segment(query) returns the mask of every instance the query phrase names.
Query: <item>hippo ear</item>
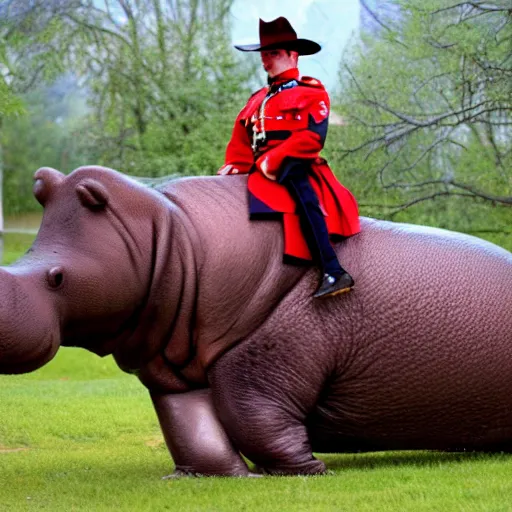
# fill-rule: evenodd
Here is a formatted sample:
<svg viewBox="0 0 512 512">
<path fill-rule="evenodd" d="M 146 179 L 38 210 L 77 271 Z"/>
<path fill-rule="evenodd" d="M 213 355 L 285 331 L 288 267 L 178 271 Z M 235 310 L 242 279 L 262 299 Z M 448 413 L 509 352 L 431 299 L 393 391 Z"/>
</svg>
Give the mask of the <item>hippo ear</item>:
<svg viewBox="0 0 512 512">
<path fill-rule="evenodd" d="M 108 204 L 108 193 L 105 187 L 99 181 L 92 179 L 84 179 L 77 184 L 76 189 L 77 194 L 82 205 L 90 209 L 102 209 Z"/>
<path fill-rule="evenodd" d="M 52 191 L 59 186 L 64 179 L 64 175 L 55 169 L 45 167 L 39 169 L 34 175 L 34 181 L 33 192 L 35 197 L 42 206 L 46 204 L 51 195 Z"/>
<path fill-rule="evenodd" d="M 47 201 L 49 196 L 49 192 L 48 187 L 44 180 L 40 178 L 35 180 L 33 187 L 33 193 L 38 202 L 44 207 Z"/>
</svg>

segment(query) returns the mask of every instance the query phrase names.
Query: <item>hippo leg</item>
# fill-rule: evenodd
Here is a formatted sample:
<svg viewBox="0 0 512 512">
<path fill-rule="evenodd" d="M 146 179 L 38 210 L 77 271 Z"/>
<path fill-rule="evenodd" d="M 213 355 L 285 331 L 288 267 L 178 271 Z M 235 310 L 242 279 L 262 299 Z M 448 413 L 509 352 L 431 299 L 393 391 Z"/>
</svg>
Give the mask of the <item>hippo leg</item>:
<svg viewBox="0 0 512 512">
<path fill-rule="evenodd" d="M 276 363 L 283 378 L 269 372 L 268 362 L 263 361 L 256 355 L 258 348 L 249 346 L 249 350 L 239 346 L 223 355 L 210 369 L 208 374 L 213 395 L 214 404 L 221 421 L 228 434 L 242 453 L 258 466 L 263 473 L 275 475 L 304 475 L 321 474 L 326 471 L 325 463 L 314 458 L 305 423 L 308 413 L 316 402 L 317 392 L 313 392 L 315 385 L 295 373 L 294 378 L 288 378 L 285 368 L 279 365 L 279 357 Z"/>
<path fill-rule="evenodd" d="M 150 393 L 152 398 L 167 446 L 175 463 L 176 469 L 172 476 L 198 475 L 213 476 L 252 476 L 249 472 L 247 466 L 225 432 L 216 415 L 213 406 L 210 389 L 205 389 L 176 394 L 164 394 Z"/>
</svg>

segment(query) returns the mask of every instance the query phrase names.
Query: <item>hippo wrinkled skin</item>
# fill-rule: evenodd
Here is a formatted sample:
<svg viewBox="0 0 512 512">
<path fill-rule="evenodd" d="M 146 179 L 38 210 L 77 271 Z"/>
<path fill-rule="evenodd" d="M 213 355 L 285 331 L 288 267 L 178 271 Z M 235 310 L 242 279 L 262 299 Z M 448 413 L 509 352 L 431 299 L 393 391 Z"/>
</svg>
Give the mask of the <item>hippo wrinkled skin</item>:
<svg viewBox="0 0 512 512">
<path fill-rule="evenodd" d="M 250 475 L 242 454 L 269 474 L 321 474 L 326 468 L 311 452 L 350 452 L 374 450 L 427 449 L 510 450 L 512 439 L 512 253 L 473 237 L 441 230 L 362 218 L 362 232 L 336 246 L 340 259 L 357 284 L 349 294 L 322 301 L 311 298 L 317 282 L 317 269 L 284 265 L 280 221 L 250 222 L 247 217 L 246 176 L 183 178 L 154 191 L 111 169 L 83 166 L 67 176 L 46 167 L 35 173 L 34 195 L 45 208 L 41 227 L 32 247 L 17 263 L 1 269 L 0 373 L 21 373 L 35 370 L 51 360 L 60 346 L 80 346 L 101 356 L 112 354 L 121 369 L 136 374 L 150 392 L 168 448 L 176 464 L 176 474 Z"/>
</svg>

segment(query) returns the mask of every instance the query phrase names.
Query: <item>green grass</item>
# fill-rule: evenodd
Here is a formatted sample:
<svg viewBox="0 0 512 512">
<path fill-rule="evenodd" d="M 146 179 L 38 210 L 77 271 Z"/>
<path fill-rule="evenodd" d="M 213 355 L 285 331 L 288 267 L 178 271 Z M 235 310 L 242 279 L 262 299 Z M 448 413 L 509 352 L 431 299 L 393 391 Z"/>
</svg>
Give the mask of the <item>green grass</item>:
<svg viewBox="0 0 512 512">
<path fill-rule="evenodd" d="M 79 349 L 63 349 L 49 365 L 27 376 L 0 376 L 0 510 L 101 511 L 105 510 L 148 511 L 168 510 L 227 511 L 251 510 L 266 511 L 300 510 L 345 511 L 459 511 L 512 511 L 512 457 L 505 455 L 431 453 L 427 452 L 378 453 L 359 455 L 322 455 L 330 470 L 330 475 L 319 477 L 267 477 L 259 479 L 200 479 L 162 480 L 173 468 L 147 393 L 134 377 L 120 373 L 110 358 L 102 359 Z"/>
<path fill-rule="evenodd" d="M 20 257 L 31 245 L 36 235 L 29 234 L 13 233 L 5 233 L 3 236 L 3 255 L 2 264 L 5 265 L 12 263 Z"/>
<path fill-rule="evenodd" d="M 173 466 L 164 443 L 148 394 L 137 379 L 119 371 L 110 357 L 102 359 L 79 349 L 62 349 L 51 363 L 34 373 L 20 376 L 0 376 L 0 511 L 46 510 L 51 511 L 158 511 L 162 510 L 187 511 L 381 511 L 385 512 L 406 511 L 512 511 L 512 455 L 457 454 L 423 452 L 375 453 L 360 455 L 319 455 L 329 467 L 329 474 L 321 477 L 268 477 L 257 479 L 196 479 L 162 480 L 161 477 L 172 472 Z M 12 261 L 28 248 L 33 236 L 6 235 L 6 261 Z"/>
</svg>

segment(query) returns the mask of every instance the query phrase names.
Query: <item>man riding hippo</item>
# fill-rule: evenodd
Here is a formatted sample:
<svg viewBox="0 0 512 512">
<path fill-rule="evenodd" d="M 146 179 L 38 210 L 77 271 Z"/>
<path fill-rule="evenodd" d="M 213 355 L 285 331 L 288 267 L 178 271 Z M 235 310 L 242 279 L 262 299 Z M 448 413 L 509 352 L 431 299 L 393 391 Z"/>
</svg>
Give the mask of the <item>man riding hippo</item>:
<svg viewBox="0 0 512 512">
<path fill-rule="evenodd" d="M 87 165 L 67 175 L 43 167 L 35 175 L 34 195 L 44 208 L 41 226 L 32 247 L 15 264 L 0 268 L 0 374 L 32 372 L 52 359 L 61 345 L 82 347 L 101 356 L 112 355 L 121 369 L 137 376 L 150 394 L 178 474 L 249 475 L 243 455 L 268 474 L 319 474 L 327 468 L 312 452 L 330 453 L 410 449 L 512 451 L 512 253 L 477 238 L 430 228 L 361 218 L 361 233 L 336 246 L 336 251 L 358 281 L 357 287 L 341 300 L 319 301 L 310 297 L 317 284 L 314 269 L 282 264 L 283 239 L 279 222 L 252 222 L 243 215 L 234 223 L 232 217 L 248 208 L 247 175 L 182 178 L 151 189 L 111 169 Z M 8 419 L 0 402 L 0 432 Z M 485 280 L 474 286 L 484 268 Z"/>
<path fill-rule="evenodd" d="M 339 183 L 326 162 L 319 154 L 324 145 L 327 132 L 330 101 L 324 86 L 314 78 L 300 76 L 297 66 L 299 55 L 312 55 L 321 50 L 320 45 L 310 40 L 300 39 L 286 18 L 280 17 L 270 22 L 260 21 L 259 31 L 260 43 L 234 47 L 242 51 L 259 51 L 264 69 L 268 74 L 268 85 L 253 94 L 236 119 L 231 139 L 227 147 L 224 166 L 217 173 L 221 175 L 250 174 L 248 181 L 250 217 L 255 220 L 282 214 L 284 226 L 285 242 L 284 246 L 285 262 L 297 263 L 313 259 L 322 272 L 322 279 L 313 297 L 322 298 L 349 291 L 354 285 L 353 279 L 340 264 L 330 241 L 329 236 L 348 237 L 360 231 L 357 203 L 352 194 Z"/>
</svg>

